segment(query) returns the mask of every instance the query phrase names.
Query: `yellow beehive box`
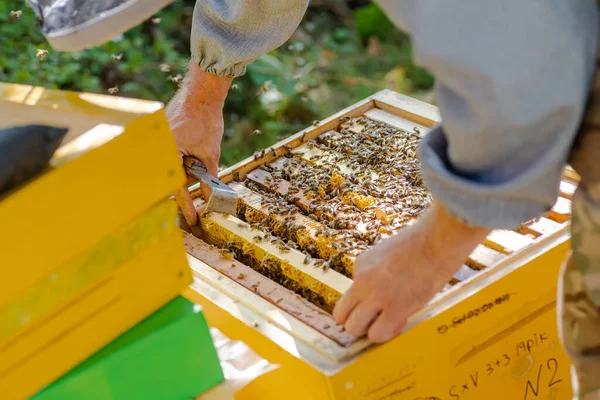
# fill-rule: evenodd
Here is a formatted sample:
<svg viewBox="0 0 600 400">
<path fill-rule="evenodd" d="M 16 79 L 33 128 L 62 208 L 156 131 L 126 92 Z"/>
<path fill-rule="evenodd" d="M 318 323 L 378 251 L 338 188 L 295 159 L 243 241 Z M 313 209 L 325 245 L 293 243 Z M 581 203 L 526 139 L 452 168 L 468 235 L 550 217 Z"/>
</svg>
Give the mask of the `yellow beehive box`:
<svg viewBox="0 0 600 400">
<path fill-rule="evenodd" d="M 383 122 L 387 126 L 382 132 L 402 131 L 423 134 L 439 120 L 437 108 L 385 90 L 222 172 L 221 179 L 239 192 L 242 212 L 235 217 L 199 212 L 202 226 L 213 228 L 201 238 L 222 249 L 216 249 L 189 234 L 184 239 L 195 283 L 184 293 L 190 300 L 202 304 L 208 321 L 229 336 L 243 341 L 279 368 L 255 380 L 237 395 L 237 399 L 383 400 L 388 399 L 417 400 L 525 400 L 542 399 L 571 400 L 569 361 L 559 342 L 556 313 L 556 291 L 560 267 L 569 248 L 569 230 L 570 200 L 577 184 L 577 175 L 568 169 L 560 188 L 561 196 L 549 215 L 513 230 L 495 230 L 472 254 L 447 288 L 410 319 L 402 335 L 383 345 L 373 345 L 364 338 L 352 338 L 336 325 L 328 311 L 338 295 L 349 287 L 351 277 L 339 273 L 352 264 L 344 262 L 325 270 L 303 257 L 302 248 L 321 243 L 324 231 L 329 241 L 342 233 L 331 218 L 328 230 L 324 228 L 328 218 L 309 219 L 288 203 L 317 214 L 299 185 L 292 190 L 292 168 L 301 168 L 300 176 L 311 173 L 312 165 L 325 160 L 334 160 L 344 175 L 343 155 L 335 145 L 336 138 L 370 134 L 363 127 Z M 294 234 L 297 247 L 283 248 L 261 231 L 266 220 L 276 233 L 285 223 Z M 272 266 L 280 266 L 284 278 L 270 272 Z M 316 247 L 317 255 L 325 259 L 330 255 Z M 329 246 L 332 254 L 341 248 Z M 284 198 L 276 203 L 273 194 Z M 290 213 L 280 213 L 281 209 L 294 210 Z M 232 260 L 231 248 L 238 258 Z M 283 166 L 287 172 L 277 175 Z M 200 212 L 203 204 L 196 202 Z"/>
<path fill-rule="evenodd" d="M 32 181 L 3 197 L 0 203 L 1 239 L 0 265 L 6 267 L 0 285 L 0 307 L 8 303 L 11 298 L 78 254 L 93 245 L 125 222 L 142 213 L 169 196 L 184 179 L 176 149 L 160 104 L 135 100 L 113 98 L 108 96 L 51 91 L 40 88 L 7 85 L 0 87 L 0 110 L 2 127 L 21 124 L 43 123 L 70 128 L 62 147 L 58 149 L 51 168 Z"/>
<path fill-rule="evenodd" d="M 69 132 L 46 170 L 34 179 L 3 196 L 0 202 L 1 242 L 0 263 L 4 276 L 0 283 L 0 399 L 22 399 L 49 383 L 180 293 L 191 280 L 177 224 L 176 206 L 168 197 L 185 179 L 161 104 L 106 96 L 53 91 L 25 86 L 0 84 L 0 110 L 2 127 L 39 123 L 69 128 Z"/>
<path fill-rule="evenodd" d="M 573 399 L 570 384 L 570 362 L 559 342 L 556 313 L 556 283 L 560 264 L 568 249 L 568 235 L 564 232 L 546 243 L 539 249 L 476 280 L 454 289 L 422 311 L 401 336 L 385 344 L 373 347 L 341 360 L 330 357 L 338 349 L 330 346 L 310 328 L 303 326 L 272 304 L 253 300 L 223 279 L 217 280 L 208 266 L 190 259 L 196 277 L 193 285 L 184 293 L 189 299 L 200 303 L 210 324 L 237 340 L 242 340 L 268 361 L 277 364 L 279 368 L 257 379 L 235 397 L 239 400 L 261 399 L 312 400 L 362 399 L 443 400 L 476 399 L 494 400 Z"/>
</svg>

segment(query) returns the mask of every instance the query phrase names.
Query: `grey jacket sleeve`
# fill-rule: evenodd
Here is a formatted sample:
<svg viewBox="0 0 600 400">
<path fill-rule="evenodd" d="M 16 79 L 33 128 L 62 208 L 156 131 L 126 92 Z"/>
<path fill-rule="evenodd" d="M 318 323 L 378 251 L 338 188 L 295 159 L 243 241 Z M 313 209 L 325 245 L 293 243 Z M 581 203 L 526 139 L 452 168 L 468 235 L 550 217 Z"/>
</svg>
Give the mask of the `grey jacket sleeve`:
<svg viewBox="0 0 600 400">
<path fill-rule="evenodd" d="M 501 1 L 467 0 L 379 0 L 380 5 L 385 9 L 397 25 L 411 34 L 415 50 L 416 61 L 430 70 L 437 78 L 437 98 L 443 123 L 431 131 L 421 143 L 420 154 L 424 179 L 433 196 L 466 222 L 491 228 L 512 228 L 547 211 L 554 203 L 558 194 L 558 183 L 582 114 L 595 63 L 597 30 L 597 12 L 594 0 L 505 0 Z"/>
<path fill-rule="evenodd" d="M 192 58 L 204 71 L 221 76 L 239 76 L 245 73 L 246 65 L 250 63 L 262 55 L 282 45 L 292 34 L 298 26 L 307 8 L 309 0 L 198 0 L 195 7 L 191 38 L 191 48 Z"/>
</svg>

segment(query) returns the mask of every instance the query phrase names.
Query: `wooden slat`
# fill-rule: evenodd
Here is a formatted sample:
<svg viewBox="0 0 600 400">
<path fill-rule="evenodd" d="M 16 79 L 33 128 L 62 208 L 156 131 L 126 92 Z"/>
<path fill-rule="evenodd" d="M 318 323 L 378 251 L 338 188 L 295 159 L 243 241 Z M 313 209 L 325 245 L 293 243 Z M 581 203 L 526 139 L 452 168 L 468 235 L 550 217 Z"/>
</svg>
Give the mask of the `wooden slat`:
<svg viewBox="0 0 600 400">
<path fill-rule="evenodd" d="M 456 272 L 450 282 L 453 285 L 459 283 L 468 279 L 474 276 L 478 273 L 478 271 L 473 269 L 466 265 L 462 265 L 460 269 Z"/>
<path fill-rule="evenodd" d="M 507 254 L 517 251 L 529 245 L 535 241 L 532 238 L 510 230 L 493 230 L 484 241 L 485 245 L 502 253 Z"/>
<path fill-rule="evenodd" d="M 563 197 L 559 197 L 556 203 L 549 213 L 547 214 L 548 218 L 560 223 L 563 223 L 567 221 L 571 218 L 571 201 Z"/>
<path fill-rule="evenodd" d="M 426 126 L 413 122 L 380 109 L 374 108 L 364 113 L 364 116 L 377 121 L 386 123 L 392 126 L 409 132 L 416 132 L 422 134 L 426 133 L 430 130 Z M 415 127 L 417 130 L 415 131 Z"/>
<path fill-rule="evenodd" d="M 490 248 L 484 245 L 478 245 L 470 255 L 466 263 L 469 266 L 474 269 L 479 270 L 490 268 L 501 260 L 506 258 L 506 255 L 496 250 Z"/>
<path fill-rule="evenodd" d="M 285 280 L 284 286 L 295 291 L 311 292 L 306 295 L 312 297 L 312 301 L 323 307 L 326 311 L 331 311 L 336 302 L 342 294 L 350 288 L 352 280 L 331 269 L 324 270 L 323 268 L 315 266 L 314 262 L 304 263 L 306 256 L 293 248 L 283 252 L 277 245 L 264 241 L 255 241 L 255 237 L 263 232 L 251 228 L 248 224 L 235 217 L 218 213 L 207 213 L 199 212 L 200 224 L 203 234 L 203 240 L 221 247 L 234 247 L 242 251 L 244 256 L 249 258 L 271 275 L 271 278 Z M 197 203 L 197 209 L 202 209 L 202 203 Z"/>
<path fill-rule="evenodd" d="M 421 124 L 430 127 L 441 121 L 439 109 L 435 106 L 407 96 L 388 90 L 384 90 L 372 96 L 376 107 L 389 112 L 395 115 Z"/>
<path fill-rule="evenodd" d="M 573 169 L 569 166 L 566 166 L 564 170 L 564 178 L 572 182 L 576 183 L 580 182 L 580 177 L 578 173 Z"/>
<path fill-rule="evenodd" d="M 526 234 L 532 234 L 537 237 L 547 235 L 556 232 L 562 228 L 563 224 L 557 222 L 544 217 L 542 217 L 536 221 L 524 225 L 519 229 L 521 233 Z"/>
<path fill-rule="evenodd" d="M 268 211 L 268 201 L 261 195 L 239 183 L 233 182 L 228 185 L 238 192 L 240 201 L 246 206 L 245 217 L 246 221 L 251 223 L 263 221 L 269 218 L 275 223 L 270 224 L 275 234 L 281 236 L 284 230 L 288 230 L 292 240 L 305 250 L 310 246 L 314 247 L 320 257 L 332 261 L 332 267 L 342 267 L 347 275 L 352 275 L 354 262 L 357 252 L 344 249 L 342 245 L 348 245 L 357 240 L 347 236 L 341 232 L 327 227 L 311 218 L 305 216 L 299 212 L 295 212 L 285 215 L 278 214 Z M 288 227 L 296 225 L 296 230 Z"/>
<path fill-rule="evenodd" d="M 282 179 L 274 183 L 274 179 L 271 173 L 261 169 L 257 169 L 247 173 L 247 179 L 259 185 L 265 189 L 273 193 L 277 193 L 283 196 L 287 195 L 292 186 L 290 182 Z M 305 193 L 301 189 L 293 196 L 298 199 L 294 201 L 297 206 L 306 211 L 309 211 L 311 201 L 307 198 Z M 330 219 L 334 219 L 332 215 Z"/>
<path fill-rule="evenodd" d="M 560 195 L 565 198 L 571 200 L 572 200 L 574 194 L 576 190 L 578 185 L 577 184 L 570 181 L 564 180 L 563 179 L 560 183 Z"/>
<path fill-rule="evenodd" d="M 230 260 L 218 251 L 210 248 L 208 244 L 190 234 L 185 233 L 184 242 L 187 253 L 220 272 L 230 279 L 256 294 L 335 341 L 340 345 L 347 346 L 355 342 L 356 338 L 342 330 L 336 323 L 332 316 L 298 295 L 262 275 L 248 266 L 236 260 Z"/>
</svg>

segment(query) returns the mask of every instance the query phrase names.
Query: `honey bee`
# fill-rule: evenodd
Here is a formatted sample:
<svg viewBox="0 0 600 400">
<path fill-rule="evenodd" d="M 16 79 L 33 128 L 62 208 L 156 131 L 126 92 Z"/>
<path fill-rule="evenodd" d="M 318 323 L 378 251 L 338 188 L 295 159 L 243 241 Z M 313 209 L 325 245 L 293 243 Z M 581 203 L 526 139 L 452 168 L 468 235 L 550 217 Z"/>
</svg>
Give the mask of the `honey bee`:
<svg viewBox="0 0 600 400">
<path fill-rule="evenodd" d="M 267 81 L 262 85 L 260 89 L 260 93 L 262 94 L 266 93 L 269 89 L 272 83 L 272 81 L 268 80 L 270 81 Z"/>
<path fill-rule="evenodd" d="M 177 76 L 171 76 L 167 79 L 175 83 L 179 83 L 183 78 L 184 77 L 180 74 L 175 75 Z"/>
<path fill-rule="evenodd" d="M 36 52 L 36 57 L 41 60 L 44 60 L 45 58 L 49 53 L 49 51 L 45 49 L 37 49 Z"/>
</svg>

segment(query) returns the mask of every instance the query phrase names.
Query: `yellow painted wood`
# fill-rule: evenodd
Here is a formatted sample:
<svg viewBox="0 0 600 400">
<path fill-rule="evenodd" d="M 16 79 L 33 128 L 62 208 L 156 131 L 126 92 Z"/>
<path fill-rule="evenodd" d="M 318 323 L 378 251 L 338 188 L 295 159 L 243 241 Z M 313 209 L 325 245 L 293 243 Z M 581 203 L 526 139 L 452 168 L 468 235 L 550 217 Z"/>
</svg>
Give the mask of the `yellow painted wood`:
<svg viewBox="0 0 600 400">
<path fill-rule="evenodd" d="M 495 250 L 489 247 L 482 245 L 478 245 L 469 256 L 469 257 L 466 263 L 471 267 L 478 270 L 482 270 L 491 267 L 507 257 L 506 255 Z"/>
<path fill-rule="evenodd" d="M 122 266 L 110 277 L 100 282 L 83 296 L 77 298 L 25 334 L 13 339 L 9 344 L 0 348 L 0 360 L 7 358 L 17 361 L 8 366 L 4 365 L 0 370 L 0 392 L 3 400 L 19 400 L 31 395 L 95 352 L 105 344 L 115 338 L 158 308 L 179 294 L 191 282 L 191 275 L 186 260 L 180 233 L 175 231 L 170 237 L 153 246 Z"/>
<path fill-rule="evenodd" d="M 514 231 L 506 230 L 493 230 L 484 241 L 485 245 L 495 250 L 505 254 L 509 254 L 522 249 L 532 244 L 535 241 L 530 237 Z"/>
<path fill-rule="evenodd" d="M 2 226 L 0 237 L 4 249 L 0 254 L 0 265 L 5 266 L 0 286 L 0 307 L 8 303 L 12 298 L 52 272 L 56 268 L 92 246 L 127 221 L 149 209 L 155 204 L 166 198 L 185 180 L 172 137 L 163 113 L 159 112 L 140 116 L 126 126 L 124 132 L 100 147 L 91 150 L 68 163 L 57 168 L 51 168 L 39 177 L 4 197 L 0 202 L 0 219 Z M 36 106 L 29 106 L 31 113 L 35 113 Z M 0 113 L 4 110 L 4 104 L 0 102 Z"/>
<path fill-rule="evenodd" d="M 176 226 L 176 207 L 168 198 L 173 191 L 184 183 L 184 176 L 174 142 L 160 103 L 100 95 L 57 91 L 36 87 L 0 83 L 0 127 L 22 124 L 45 123 L 70 129 L 47 169 L 30 181 L 0 198 L 1 243 L 0 262 L 3 272 L 0 282 L 0 398 L 9 400 L 25 398 L 56 378 L 177 295 L 192 281 L 180 234 Z"/>
<path fill-rule="evenodd" d="M 559 400 L 571 400 L 569 360 L 559 343 L 556 322 L 556 286 L 558 270 L 569 248 L 569 241 L 561 240 L 546 252 L 534 254 L 514 271 L 497 280 L 492 281 L 453 306 L 431 318 L 426 318 L 389 343 L 375 347 L 358 356 L 349 364 L 340 364 L 340 371 L 327 373 L 314 366 L 307 367 L 304 353 L 293 354 L 280 348 L 260 330 L 246 324 L 213 302 L 201 296 L 191 288 L 185 294 L 189 299 L 203 304 L 210 324 L 247 343 L 270 362 L 279 364 L 278 372 L 265 375 L 253 384 L 251 394 L 240 393 L 238 399 L 281 399 L 348 400 L 397 399 L 404 400 L 427 399 L 481 399 L 492 400 L 549 398 Z"/>
<path fill-rule="evenodd" d="M 7 304 L 0 309 L 0 349 L 14 341 L 16 337 L 21 337 L 33 329 L 43 329 L 44 321 L 63 308 L 80 297 L 111 280 L 118 271 L 125 263 L 179 231 L 175 223 L 176 213 L 176 205 L 171 200 L 167 200 L 130 222 L 117 231 L 104 238 L 91 248 L 67 262 L 16 296 Z M 0 359 L 0 370 L 17 361 L 4 354 Z M 33 349 L 36 343 L 29 342 Z"/>
<path fill-rule="evenodd" d="M 68 127 L 69 131 L 66 136 L 64 142 L 67 142 L 80 135 L 98 124 L 109 124 L 125 126 L 142 115 L 155 113 L 164 107 L 161 103 L 114 96 L 53 90 L 25 85 L 0 83 L 0 108 L 3 117 L 0 121 L 0 127 L 12 126 L 20 124 L 39 123 Z"/>
<path fill-rule="evenodd" d="M 351 399 L 394 398 L 410 400 L 419 399 L 484 399 L 489 400 L 550 398 L 560 400 L 571 400 L 571 394 L 568 358 L 559 343 L 556 320 L 556 284 L 559 269 L 570 245 L 566 241 L 535 258 L 507 276 L 483 288 L 448 310 L 419 324 L 391 342 L 369 351 L 331 379 L 337 399 Z M 531 390 L 538 392 L 538 398 Z"/>
</svg>

